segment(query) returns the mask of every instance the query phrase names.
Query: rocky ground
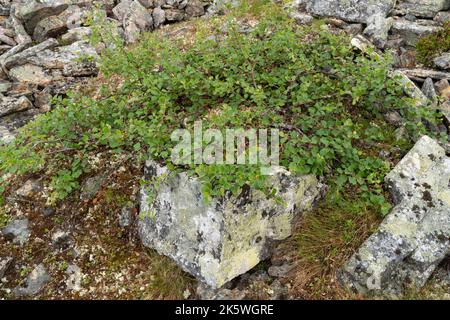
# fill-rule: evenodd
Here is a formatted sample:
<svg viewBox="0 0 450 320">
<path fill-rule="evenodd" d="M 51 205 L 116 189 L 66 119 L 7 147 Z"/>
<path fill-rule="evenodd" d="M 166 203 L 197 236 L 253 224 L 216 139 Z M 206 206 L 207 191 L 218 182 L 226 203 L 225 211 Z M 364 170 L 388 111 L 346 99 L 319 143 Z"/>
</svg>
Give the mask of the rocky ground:
<svg viewBox="0 0 450 320">
<path fill-rule="evenodd" d="M 269 254 L 260 254 L 266 247 L 258 249 L 259 265 L 217 289 L 212 289 L 183 271 L 171 260 L 144 246 L 138 231 L 146 227 L 139 224 L 140 185 L 138 179 L 143 170 L 122 159 L 109 160 L 117 170 L 112 174 L 86 177 L 81 189 L 73 197 L 77 202 L 65 202 L 56 208 L 46 206 L 46 189 L 41 185 L 39 177 L 29 176 L 11 185 L 8 205 L 0 209 L 1 238 L 0 245 L 0 298 L 71 299 L 161 299 L 230 298 L 241 299 L 360 298 L 369 293 L 392 295 L 404 294 L 409 297 L 447 298 L 450 281 L 449 254 L 450 170 L 448 145 L 443 147 L 424 136 L 386 178 L 395 207 L 382 223 L 378 217 L 359 222 L 368 226 L 358 232 L 358 241 L 347 247 L 339 261 L 325 262 L 333 265 L 325 274 L 314 271 L 312 276 L 305 273 L 312 264 L 299 258 L 294 250 L 299 233 L 304 233 L 308 220 L 298 222 L 290 239 L 274 246 Z M 16 1 L 0 0 L 0 138 L 4 143 L 12 140 L 17 129 L 39 114 L 51 110 L 50 96 L 65 94 L 70 89 L 85 90 L 96 87 L 99 75 L 96 61 L 105 46 L 93 45 L 84 38 L 95 32 L 90 24 L 96 1 L 78 0 Z M 312 24 L 323 18 L 330 28 L 344 31 L 353 36 L 352 44 L 364 53 L 391 51 L 394 58 L 393 73 L 402 76 L 406 94 L 416 98 L 418 108 L 433 100 L 443 115 L 442 122 L 435 130 L 450 134 L 450 57 L 448 52 L 434 58 L 430 67 L 417 62 L 415 45 L 421 37 L 443 29 L 445 22 L 450 21 L 450 2 L 445 0 L 384 0 L 368 5 L 364 1 L 298 0 L 288 7 L 297 24 Z M 138 40 L 140 34 L 158 28 L 169 36 L 187 37 L 196 25 L 184 21 L 217 11 L 217 4 L 193 0 L 176 1 L 112 0 L 103 2 L 96 10 L 116 26 L 117 31 L 130 46 Z M 397 128 L 400 137 L 403 131 L 402 118 L 397 112 L 390 112 L 385 115 L 387 121 Z M 425 288 L 425 294 L 414 291 L 402 292 L 404 283 L 414 283 L 413 288 Z M 195 274 L 199 267 L 188 264 L 183 268 Z M 316 202 L 317 208 L 309 216 L 319 215 L 324 209 Z M 322 278 L 327 279 L 326 287 L 314 284 Z M 244 21 L 245 26 L 251 28 L 253 21 Z M 343 289 L 342 285 L 352 288 L 353 292 Z M 6 221 L 7 213 L 15 218 Z M 191 246 L 202 246 L 200 240 Z M 99 162 L 110 157 L 106 153 Z"/>
</svg>

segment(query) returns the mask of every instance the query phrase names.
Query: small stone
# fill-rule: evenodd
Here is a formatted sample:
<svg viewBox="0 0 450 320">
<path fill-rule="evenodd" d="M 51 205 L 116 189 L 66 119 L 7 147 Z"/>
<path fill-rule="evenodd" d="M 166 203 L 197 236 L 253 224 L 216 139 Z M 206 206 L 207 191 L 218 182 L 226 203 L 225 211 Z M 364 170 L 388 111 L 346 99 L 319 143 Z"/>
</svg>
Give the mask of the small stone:
<svg viewBox="0 0 450 320">
<path fill-rule="evenodd" d="M 352 36 L 355 36 L 361 33 L 362 33 L 364 28 L 362 24 L 357 24 L 353 23 L 351 24 L 346 24 L 342 29 L 348 34 Z"/>
<path fill-rule="evenodd" d="M 65 249 L 69 247 L 70 243 L 70 237 L 69 233 L 59 230 L 52 235 L 52 246 L 57 249 Z"/>
<path fill-rule="evenodd" d="M 133 212 L 132 212 L 134 208 L 132 207 L 125 207 L 121 209 L 121 212 L 119 216 L 119 225 L 122 227 L 128 227 L 132 224 L 133 218 Z"/>
<path fill-rule="evenodd" d="M 66 281 L 66 287 L 68 290 L 77 292 L 81 290 L 82 273 L 80 268 L 76 265 L 74 264 L 70 264 L 66 271 L 67 276 L 68 274 L 68 278 Z"/>
<path fill-rule="evenodd" d="M 297 12 L 292 12 L 289 14 L 291 18 L 293 18 L 298 25 L 307 25 L 312 23 L 314 19 L 313 16 L 312 16 L 308 14 Z"/>
<path fill-rule="evenodd" d="M 25 244 L 28 240 L 30 236 L 30 232 L 28 226 L 29 224 L 28 219 L 24 218 L 26 219 L 17 219 L 12 221 L 5 227 L 1 231 L 5 239 L 14 243 L 17 243 L 21 245 Z"/>
<path fill-rule="evenodd" d="M 274 280 L 270 286 L 270 291 L 268 292 L 270 295 L 270 300 L 281 300 L 286 299 L 287 295 L 288 295 L 288 291 L 287 287 L 282 284 L 280 280 L 276 279 L 277 280 Z"/>
<path fill-rule="evenodd" d="M 269 267 L 268 272 L 268 274 L 272 277 L 279 278 L 286 277 L 291 270 L 293 269 L 293 265 L 286 263 L 280 266 L 273 266 Z"/>
<path fill-rule="evenodd" d="M 437 95 L 435 90 L 433 81 L 431 78 L 427 78 L 424 83 L 422 87 L 422 91 L 427 98 L 434 102 L 438 101 L 437 100 Z"/>
<path fill-rule="evenodd" d="M 156 28 L 158 27 L 164 23 L 166 19 L 165 15 L 165 11 L 163 10 L 159 7 L 158 7 L 153 10 L 152 14 L 154 26 Z"/>
<path fill-rule="evenodd" d="M 32 296 L 40 292 L 48 281 L 51 279 L 45 268 L 43 264 L 40 264 L 30 273 L 25 282 L 25 287 L 16 287 L 13 291 L 16 297 Z"/>
<path fill-rule="evenodd" d="M 0 279 L 2 279 L 5 275 L 11 265 L 13 261 L 13 258 L 11 257 L 6 257 L 4 258 L 0 258 Z"/>
<path fill-rule="evenodd" d="M 82 188 L 80 198 L 82 200 L 88 200 L 93 198 L 97 193 L 100 189 L 102 185 L 105 180 L 105 176 L 99 175 L 97 176 L 91 177 L 86 180 Z"/>
<path fill-rule="evenodd" d="M 16 191 L 16 195 L 20 196 L 21 197 L 30 197 L 38 193 L 42 190 L 42 185 L 40 181 L 35 179 L 31 179 L 26 181 L 24 185 Z"/>
<path fill-rule="evenodd" d="M 450 52 L 447 52 L 440 56 L 435 58 L 433 61 L 434 65 L 439 69 L 445 70 L 449 70 L 450 68 Z"/>
<path fill-rule="evenodd" d="M 447 79 L 443 79 L 435 83 L 435 86 L 436 90 L 440 97 L 444 98 L 445 99 L 450 99 L 450 85 Z"/>
<path fill-rule="evenodd" d="M 386 122 L 396 127 L 400 127 L 403 123 L 403 119 L 399 113 L 400 112 L 394 111 L 389 111 L 384 115 L 384 120 L 385 118 Z"/>
</svg>

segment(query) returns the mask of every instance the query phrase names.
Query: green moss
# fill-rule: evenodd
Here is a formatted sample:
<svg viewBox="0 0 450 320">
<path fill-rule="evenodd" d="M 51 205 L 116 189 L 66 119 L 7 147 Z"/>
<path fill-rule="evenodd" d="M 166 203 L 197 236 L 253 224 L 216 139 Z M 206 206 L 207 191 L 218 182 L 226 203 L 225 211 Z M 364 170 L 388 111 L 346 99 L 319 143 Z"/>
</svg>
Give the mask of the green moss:
<svg viewBox="0 0 450 320">
<path fill-rule="evenodd" d="M 421 38 L 418 42 L 416 46 L 417 56 L 418 60 L 425 65 L 431 67 L 433 64 L 433 59 L 442 54 L 443 53 L 450 51 L 450 22 L 446 22 L 443 27 L 443 29 L 432 34 Z"/>
</svg>

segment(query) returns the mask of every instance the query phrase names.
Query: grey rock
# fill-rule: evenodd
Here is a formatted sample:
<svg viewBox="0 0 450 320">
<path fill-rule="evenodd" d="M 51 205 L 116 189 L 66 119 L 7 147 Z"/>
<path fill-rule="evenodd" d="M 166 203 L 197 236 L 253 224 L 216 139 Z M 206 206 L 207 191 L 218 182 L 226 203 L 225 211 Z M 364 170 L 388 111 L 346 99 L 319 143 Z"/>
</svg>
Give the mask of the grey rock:
<svg viewBox="0 0 450 320">
<path fill-rule="evenodd" d="M 273 281 L 270 287 L 271 295 L 270 299 L 273 300 L 281 300 L 286 298 L 288 294 L 288 290 L 287 287 L 282 284 L 280 280 L 277 279 Z"/>
<path fill-rule="evenodd" d="M 362 24 L 356 23 L 351 23 L 343 26 L 342 29 L 348 34 L 352 36 L 355 36 L 362 33 L 364 28 Z"/>
<path fill-rule="evenodd" d="M 408 77 L 413 78 L 423 79 L 430 78 L 439 80 L 446 79 L 450 79 L 450 72 L 439 71 L 435 70 L 425 69 L 415 68 L 413 69 L 398 69 L 399 72 L 401 72 Z"/>
<path fill-rule="evenodd" d="M 139 36 L 142 32 L 149 31 L 153 28 L 153 19 L 151 14 L 139 1 L 135 0 L 131 1 L 130 0 L 126 0 L 119 3 L 113 10 L 116 17 L 122 22 L 125 34 L 125 39 L 127 43 L 132 43 L 136 42 Z"/>
<path fill-rule="evenodd" d="M 2 42 L 12 47 L 17 45 L 17 42 L 16 44 L 15 40 L 4 34 L 0 33 L 0 42 Z"/>
<path fill-rule="evenodd" d="M 205 12 L 204 7 L 202 1 L 198 0 L 188 0 L 185 9 L 186 17 L 190 18 L 191 17 L 198 17 L 204 15 Z"/>
<path fill-rule="evenodd" d="M 393 34 L 397 34 L 404 38 L 407 45 L 411 46 L 415 46 L 419 38 L 436 32 L 442 28 L 436 25 L 433 21 L 427 20 L 417 20 L 414 22 L 409 21 L 405 19 L 395 19 L 391 29 Z"/>
<path fill-rule="evenodd" d="M 97 176 L 91 177 L 86 180 L 83 185 L 81 191 L 80 199 L 83 200 L 88 200 L 93 198 L 98 192 L 102 186 L 105 180 L 105 178 L 102 174 Z"/>
<path fill-rule="evenodd" d="M 445 70 L 449 70 L 450 68 L 450 52 L 447 52 L 440 56 L 435 58 L 433 61 L 434 65 L 439 69 Z"/>
<path fill-rule="evenodd" d="M 382 223 L 379 228 L 361 247 L 346 264 L 339 276 L 340 280 L 347 286 L 361 293 L 368 294 L 381 294 L 389 296 L 400 296 L 406 287 L 421 288 L 441 261 L 447 256 L 450 251 L 450 191 L 447 184 L 450 179 L 450 158 L 445 156 L 445 151 L 437 142 L 424 135 L 410 151 L 386 177 L 386 182 L 396 205 Z"/>
<path fill-rule="evenodd" d="M 98 67 L 96 63 L 97 62 L 87 61 L 73 61 L 63 66 L 63 75 L 67 77 L 83 77 L 94 76 L 98 74 Z"/>
<path fill-rule="evenodd" d="M 57 47 L 53 50 L 44 50 L 37 53 L 33 56 L 27 59 L 28 62 L 41 67 L 49 69 L 59 69 L 63 70 L 66 69 L 65 74 L 70 75 L 70 70 L 76 70 L 76 64 L 79 64 L 80 70 L 91 67 L 94 62 L 98 60 L 98 55 L 93 47 L 86 41 L 78 41 L 66 46 Z"/>
<path fill-rule="evenodd" d="M 280 266 L 270 266 L 268 270 L 268 274 L 272 277 L 280 278 L 285 277 L 287 276 L 289 272 L 293 269 L 294 266 L 293 265 L 288 263 L 285 263 Z"/>
<path fill-rule="evenodd" d="M 154 5 L 154 1 L 152 0 L 138 0 L 142 6 L 143 6 L 147 9 L 149 9 L 153 7 Z"/>
<path fill-rule="evenodd" d="M 34 29 L 38 23 L 40 21 L 50 16 L 58 15 L 68 8 L 69 5 L 74 2 L 70 0 L 27 0 L 22 3 L 17 4 L 16 14 L 19 19 L 24 22 L 26 29 L 29 34 L 33 34 Z"/>
<path fill-rule="evenodd" d="M 273 242 L 290 237 L 292 225 L 302 212 L 309 210 L 315 200 L 319 197 L 322 187 L 313 175 L 293 176 L 282 170 L 269 178 L 273 186 L 279 190 L 279 195 L 286 205 L 281 205 L 272 199 L 268 199 L 262 192 L 248 189 L 239 196 L 229 196 L 219 199 L 213 199 L 207 204 L 201 192 L 201 184 L 197 179 L 189 177 L 184 173 L 171 176 L 166 167 L 162 167 L 151 161 L 146 162 L 145 179 L 162 179 L 160 187 L 156 190 L 147 190 L 144 186 L 141 191 L 141 199 L 140 218 L 137 223 L 139 235 L 145 246 L 155 248 L 159 253 L 170 257 L 185 270 L 212 287 L 217 288 L 241 274 L 246 272 L 268 257 Z"/>
<path fill-rule="evenodd" d="M 5 227 L 1 230 L 2 234 L 6 240 L 8 240 L 21 245 L 25 244 L 28 240 L 30 235 L 29 227 L 28 226 L 29 224 L 28 219 L 24 218 L 26 219 L 17 219 L 12 221 Z"/>
<path fill-rule="evenodd" d="M 434 102 L 436 102 L 438 97 L 436 92 L 434 86 L 433 80 L 431 78 L 427 78 L 424 83 L 422 87 L 422 91 L 427 98 Z"/>
<path fill-rule="evenodd" d="M 369 19 L 371 16 L 379 14 L 385 18 L 395 5 L 396 0 L 373 1 L 367 2 L 367 0 L 348 0 L 344 1 L 338 0 L 307 0 L 306 8 L 308 12 L 320 16 L 327 16 L 336 17 L 351 22 L 368 23 Z"/>
<path fill-rule="evenodd" d="M 41 67 L 31 64 L 27 64 L 23 65 L 19 65 L 14 67 L 10 69 L 8 73 L 11 80 L 15 82 L 34 85 L 39 86 L 48 86 L 52 82 L 53 78 L 51 74 L 46 71 Z"/>
<path fill-rule="evenodd" d="M 21 21 L 17 18 L 15 13 L 15 9 L 14 9 L 10 17 L 10 22 L 14 32 L 15 41 L 19 44 L 31 44 L 32 40 Z"/>
<path fill-rule="evenodd" d="M 396 111 L 389 111 L 385 113 L 384 118 L 385 119 L 387 123 L 391 124 L 391 125 L 396 127 L 400 127 L 403 123 L 404 122 L 402 116 Z"/>
<path fill-rule="evenodd" d="M 380 48 L 384 48 L 388 37 L 388 33 L 392 26 L 394 21 L 393 18 L 385 18 L 383 14 L 379 13 L 368 18 L 368 25 L 364 31 L 364 35 L 366 35 L 376 46 Z"/>
<path fill-rule="evenodd" d="M 294 19 L 297 24 L 301 25 L 310 24 L 312 23 L 314 19 L 313 16 L 310 15 L 305 13 L 297 12 L 290 12 L 290 17 Z"/>
<path fill-rule="evenodd" d="M 26 111 L 19 112 L 8 115 L 0 118 L 0 144 L 4 143 L 9 144 L 14 138 L 18 128 L 22 127 L 24 125 L 34 118 L 39 113 L 38 109 L 33 108 Z"/>
<path fill-rule="evenodd" d="M 11 257 L 7 257 L 3 258 L 0 258 L 0 280 L 3 278 L 11 265 L 13 261 L 13 258 Z"/>
<path fill-rule="evenodd" d="M 77 27 L 79 28 L 75 28 L 68 30 L 68 32 L 61 36 L 61 39 L 63 43 L 67 44 L 71 44 L 78 41 L 85 40 L 92 34 L 92 32 L 91 28 L 87 27 Z"/>
<path fill-rule="evenodd" d="M 45 268 L 43 264 L 39 264 L 28 276 L 25 282 L 25 287 L 16 287 L 13 291 L 16 297 L 32 296 L 39 293 L 50 279 L 50 277 Z"/>
<path fill-rule="evenodd" d="M 120 213 L 119 216 L 119 225 L 122 227 L 129 227 L 133 222 L 133 210 L 134 208 L 130 206 L 125 206 L 127 207 L 122 208 Z"/>
<path fill-rule="evenodd" d="M 440 97 L 444 98 L 445 99 L 450 99 L 450 84 L 448 80 L 446 79 L 442 79 L 435 83 L 435 86 L 436 90 Z"/>
<path fill-rule="evenodd" d="M 83 275 L 81 270 L 78 266 L 74 264 L 70 264 L 67 269 L 66 273 L 68 277 L 66 281 L 66 287 L 68 290 L 77 292 L 81 290 L 81 283 Z"/>
<path fill-rule="evenodd" d="M 26 181 L 22 187 L 21 187 L 15 192 L 17 196 L 22 197 L 30 197 L 41 191 L 42 191 L 43 187 L 42 183 L 38 180 L 34 179 L 31 179 Z"/>
<path fill-rule="evenodd" d="M 166 19 L 165 16 L 165 11 L 163 10 L 159 7 L 158 7 L 153 10 L 152 14 L 154 26 L 156 28 L 163 24 L 164 23 Z"/>
<path fill-rule="evenodd" d="M 48 38 L 56 38 L 60 36 L 66 32 L 71 24 L 76 23 L 70 20 L 81 11 L 78 6 L 71 6 L 59 15 L 50 16 L 44 19 L 39 21 L 34 29 L 33 37 L 36 41 L 41 42 Z"/>
<path fill-rule="evenodd" d="M 0 117 L 3 117 L 10 114 L 18 112 L 27 110 L 33 108 L 33 106 L 29 99 L 24 96 L 18 98 L 8 97 L 0 97 Z"/>
<path fill-rule="evenodd" d="M 69 233 L 61 230 L 58 230 L 53 234 L 51 238 L 52 242 L 52 246 L 57 249 L 67 249 L 70 245 L 71 238 Z"/>
<path fill-rule="evenodd" d="M 399 70 L 395 70 L 392 74 L 392 78 L 393 77 L 398 80 L 399 83 L 402 87 L 405 93 L 410 97 L 414 99 L 414 103 L 413 101 L 415 107 L 421 107 L 425 105 L 427 105 L 428 101 L 427 97 L 423 94 L 421 90 L 405 75 L 405 73 Z"/>
<path fill-rule="evenodd" d="M 57 46 L 58 44 L 57 40 L 51 38 L 43 42 L 32 47 L 26 49 L 16 54 L 10 56 L 4 59 L 3 66 L 8 69 L 12 67 L 17 65 L 26 64 L 29 60 L 29 58 L 34 57 L 38 53 L 47 49 L 53 48 Z"/>
<path fill-rule="evenodd" d="M 166 20 L 170 22 L 174 22 L 181 21 L 184 19 L 184 12 L 183 10 L 175 9 L 166 9 L 165 12 Z"/>
<path fill-rule="evenodd" d="M 407 15 L 408 14 L 420 17 L 428 18 L 432 18 L 440 11 L 446 10 L 450 8 L 450 1 L 446 0 L 400 0 L 396 6 L 394 13 L 397 14 Z"/>
<path fill-rule="evenodd" d="M 434 16 L 434 21 L 435 21 L 442 24 L 448 21 L 450 21 L 450 11 L 444 11 L 437 13 L 435 17 Z"/>
</svg>

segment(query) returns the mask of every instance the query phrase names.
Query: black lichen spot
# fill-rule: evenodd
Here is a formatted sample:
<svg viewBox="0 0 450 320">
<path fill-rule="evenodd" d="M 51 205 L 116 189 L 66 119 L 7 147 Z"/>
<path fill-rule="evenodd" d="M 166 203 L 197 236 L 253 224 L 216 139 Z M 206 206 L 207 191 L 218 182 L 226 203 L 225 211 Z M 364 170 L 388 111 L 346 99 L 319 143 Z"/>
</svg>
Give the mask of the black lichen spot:
<svg viewBox="0 0 450 320">
<path fill-rule="evenodd" d="M 424 188 L 429 190 L 430 188 L 431 190 L 431 186 L 427 183 L 423 183 L 422 185 Z"/>
<path fill-rule="evenodd" d="M 428 156 L 430 160 L 435 161 L 436 158 L 435 155 L 431 154 L 428 154 Z"/>
<path fill-rule="evenodd" d="M 429 208 L 434 207 L 433 200 L 431 193 L 427 190 L 425 191 L 423 191 L 422 195 L 422 199 L 427 202 Z"/>
<path fill-rule="evenodd" d="M 420 207 L 416 205 L 415 204 L 412 208 L 413 212 L 417 212 L 415 213 L 420 212 Z"/>
</svg>

